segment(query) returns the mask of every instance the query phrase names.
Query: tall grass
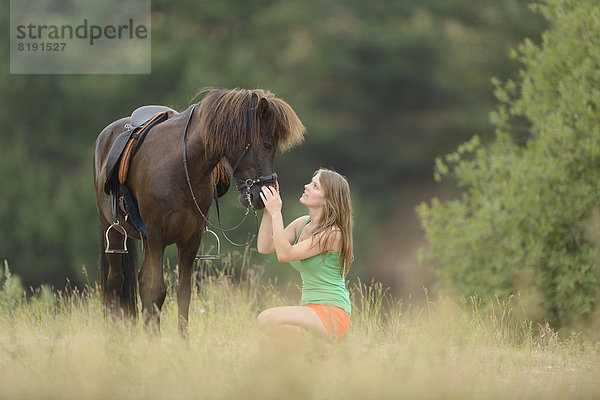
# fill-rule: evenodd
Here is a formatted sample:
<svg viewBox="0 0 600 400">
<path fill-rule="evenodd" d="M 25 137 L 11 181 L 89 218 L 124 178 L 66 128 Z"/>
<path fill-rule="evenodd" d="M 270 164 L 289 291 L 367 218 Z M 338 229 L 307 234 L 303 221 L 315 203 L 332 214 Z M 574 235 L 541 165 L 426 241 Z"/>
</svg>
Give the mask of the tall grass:
<svg viewBox="0 0 600 400">
<path fill-rule="evenodd" d="M 162 313 L 160 338 L 146 334 L 141 323 L 131 324 L 104 318 L 96 286 L 87 286 L 82 290 L 68 288 L 58 294 L 43 286 L 25 297 L 17 277 L 11 276 L 6 264 L 0 294 L 0 399 L 54 398 L 67 399 L 107 398 L 128 399 L 199 399 L 371 399 L 404 398 L 485 399 L 534 398 L 555 399 L 600 397 L 600 359 L 598 344 L 577 335 L 561 338 L 549 326 L 533 326 L 519 307 L 519 299 L 495 300 L 491 309 L 480 310 L 478 298 L 455 299 L 439 294 L 429 297 L 426 305 L 414 306 L 394 298 L 379 283 L 358 281 L 350 284 L 353 309 L 351 327 L 345 339 L 325 356 L 309 337 L 287 343 L 273 342 L 262 336 L 255 323 L 256 316 L 263 308 L 298 302 L 285 297 L 274 282 L 263 282 L 261 267 L 251 266 L 246 255 L 231 255 L 217 266 L 209 264 L 196 275 L 190 314 L 190 338 L 188 342 L 179 338 L 177 331 L 177 313 L 173 282 L 177 271 L 167 274 L 168 294 Z"/>
</svg>

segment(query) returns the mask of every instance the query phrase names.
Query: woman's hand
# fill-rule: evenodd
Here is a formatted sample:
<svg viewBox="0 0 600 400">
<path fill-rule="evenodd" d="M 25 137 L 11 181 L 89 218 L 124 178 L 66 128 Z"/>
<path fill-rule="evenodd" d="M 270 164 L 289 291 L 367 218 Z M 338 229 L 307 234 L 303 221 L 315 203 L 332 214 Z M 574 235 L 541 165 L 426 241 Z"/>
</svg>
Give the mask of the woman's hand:
<svg viewBox="0 0 600 400">
<path fill-rule="evenodd" d="M 262 186 L 260 194 L 261 198 L 265 206 L 265 210 L 272 215 L 281 212 L 282 204 L 279 192 L 279 186 L 277 180 L 274 186 Z"/>
</svg>

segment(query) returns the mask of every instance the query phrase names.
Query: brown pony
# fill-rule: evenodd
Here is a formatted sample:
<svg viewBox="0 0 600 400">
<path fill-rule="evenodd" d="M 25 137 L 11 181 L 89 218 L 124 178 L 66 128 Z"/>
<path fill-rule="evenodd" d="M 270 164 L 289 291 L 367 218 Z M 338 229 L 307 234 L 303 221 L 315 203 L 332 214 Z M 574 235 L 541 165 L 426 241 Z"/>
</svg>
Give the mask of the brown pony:
<svg viewBox="0 0 600 400">
<path fill-rule="evenodd" d="M 102 299 L 106 309 L 116 316 L 123 314 L 137 318 L 137 291 L 138 283 L 145 325 L 156 331 L 160 331 L 160 311 L 166 295 L 166 289 L 163 277 L 163 253 L 167 245 L 176 243 L 179 263 L 179 279 L 177 289 L 177 297 L 180 333 L 186 336 L 191 289 L 192 270 L 206 223 L 198 208 L 207 216 L 213 199 L 213 175 L 223 175 L 223 165 L 232 170 L 240 191 L 240 202 L 257 210 L 264 207 L 259 195 L 263 181 L 247 187 L 243 183 L 262 175 L 273 174 L 276 149 L 286 150 L 301 142 L 305 128 L 292 109 L 286 102 L 263 90 L 238 90 L 206 89 L 204 99 L 179 114 L 170 111 L 168 120 L 151 128 L 132 160 L 125 185 L 135 199 L 146 230 L 145 238 L 127 221 L 121 216 L 119 221 L 129 236 L 127 240 L 128 254 L 105 254 L 106 242 L 104 235 L 113 220 L 113 202 L 103 189 L 106 173 L 106 162 L 109 150 L 117 137 L 130 122 L 130 118 L 123 118 L 108 125 L 97 138 L 94 157 L 94 177 L 97 209 L 100 223 L 99 242 L 100 251 L 99 272 Z M 135 238 L 144 240 L 145 255 L 138 275 Z M 109 230 L 109 243 L 123 243 L 124 236 L 115 230 Z M 190 191 L 184 167 L 182 146 L 186 149 L 187 167 L 193 195 Z M 184 144 L 184 131 L 187 137 Z"/>
</svg>

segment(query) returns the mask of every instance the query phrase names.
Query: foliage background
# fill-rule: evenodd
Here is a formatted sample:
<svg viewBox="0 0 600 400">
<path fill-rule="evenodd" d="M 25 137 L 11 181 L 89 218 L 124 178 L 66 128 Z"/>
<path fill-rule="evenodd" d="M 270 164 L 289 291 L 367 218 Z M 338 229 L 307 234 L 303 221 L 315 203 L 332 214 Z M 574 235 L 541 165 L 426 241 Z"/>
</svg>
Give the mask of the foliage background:
<svg viewBox="0 0 600 400">
<path fill-rule="evenodd" d="M 286 221 L 303 212 L 297 201 L 304 183 L 319 166 L 332 167 L 350 178 L 354 198 L 356 259 L 350 276 L 376 276 L 400 295 L 416 294 L 433 282 L 431 272 L 416 265 L 414 251 L 423 241 L 414 205 L 432 195 L 452 196 L 454 184 L 433 185 L 431 166 L 436 155 L 453 151 L 458 144 L 478 133 L 484 142 L 494 136 L 487 114 L 495 107 L 491 77 L 503 80 L 515 75 L 519 64 L 508 59 L 506 54 L 527 36 L 537 42 L 545 22 L 529 11 L 525 0 L 381 0 L 370 2 L 351 0 L 306 1 L 239 1 L 153 0 L 152 5 L 152 73 L 148 75 L 9 75 L 8 29 L 0 31 L 0 47 L 4 55 L 0 64 L 0 175 L 0 255 L 28 285 L 51 284 L 62 288 L 66 276 L 74 283 L 82 282 L 81 267 L 85 265 L 91 276 L 95 276 L 98 232 L 92 183 L 92 155 L 95 138 L 104 126 L 143 104 L 164 104 L 181 110 L 189 105 L 198 90 L 206 86 L 268 88 L 291 104 L 309 130 L 305 144 L 278 159 Z M 267 266 L 267 276 L 297 279 L 288 269 L 278 269 L 273 258 L 255 258 Z M 233 222 L 243 212 L 230 197 L 226 223 Z M 9 27 L 9 0 L 1 0 L 0 22 Z"/>
<path fill-rule="evenodd" d="M 553 25 L 543 33 L 541 46 L 526 40 L 514 55 L 525 65 L 518 79 L 499 84 L 496 92 L 500 105 L 492 117 L 497 136 L 491 145 L 483 146 L 475 138 L 437 162 L 437 175 L 451 174 L 464 189 L 462 198 L 448 202 L 433 201 L 430 206 L 422 205 L 419 209 L 431 247 L 428 257 L 441 261 L 444 266 L 442 274 L 446 282 L 463 294 L 493 294 L 502 298 L 520 291 L 527 299 L 525 307 L 533 319 L 550 321 L 554 326 L 586 326 L 597 310 L 600 244 L 598 232 L 600 210 L 598 200 L 598 168 L 600 160 L 598 103 L 600 99 L 599 51 L 600 35 L 600 7 L 596 1 L 550 1 L 538 4 L 538 9 Z M 530 123 L 529 135 L 514 134 L 513 123 L 517 118 Z"/>
</svg>

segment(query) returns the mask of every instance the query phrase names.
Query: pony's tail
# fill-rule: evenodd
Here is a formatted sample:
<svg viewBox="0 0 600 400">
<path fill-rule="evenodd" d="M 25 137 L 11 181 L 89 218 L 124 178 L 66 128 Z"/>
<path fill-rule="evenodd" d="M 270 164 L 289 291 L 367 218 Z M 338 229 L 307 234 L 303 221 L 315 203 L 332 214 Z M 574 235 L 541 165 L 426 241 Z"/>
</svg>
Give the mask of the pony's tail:
<svg viewBox="0 0 600 400">
<path fill-rule="evenodd" d="M 125 315 L 135 319 L 137 315 L 137 245 L 134 239 L 128 237 L 127 242 L 128 253 L 120 255 L 122 272 L 124 276 L 124 280 L 120 298 L 121 307 Z M 111 301 L 107 283 L 109 268 L 108 259 L 105 252 L 105 236 L 101 225 L 99 228 L 99 265 L 98 272 L 99 278 L 101 299 L 106 311 L 110 309 Z"/>
<path fill-rule="evenodd" d="M 137 242 L 132 238 L 128 238 L 127 241 L 128 253 L 122 255 L 122 267 L 124 278 L 123 289 L 121 295 L 121 303 L 126 314 L 133 318 L 137 317 L 138 278 L 137 251 Z"/>
<path fill-rule="evenodd" d="M 98 246 L 99 256 L 98 275 L 98 279 L 102 304 L 104 305 L 105 311 L 107 311 L 109 305 L 107 284 L 107 280 L 109 269 L 109 265 L 107 257 L 105 251 L 105 239 L 103 230 L 102 225 L 99 225 Z"/>
</svg>

